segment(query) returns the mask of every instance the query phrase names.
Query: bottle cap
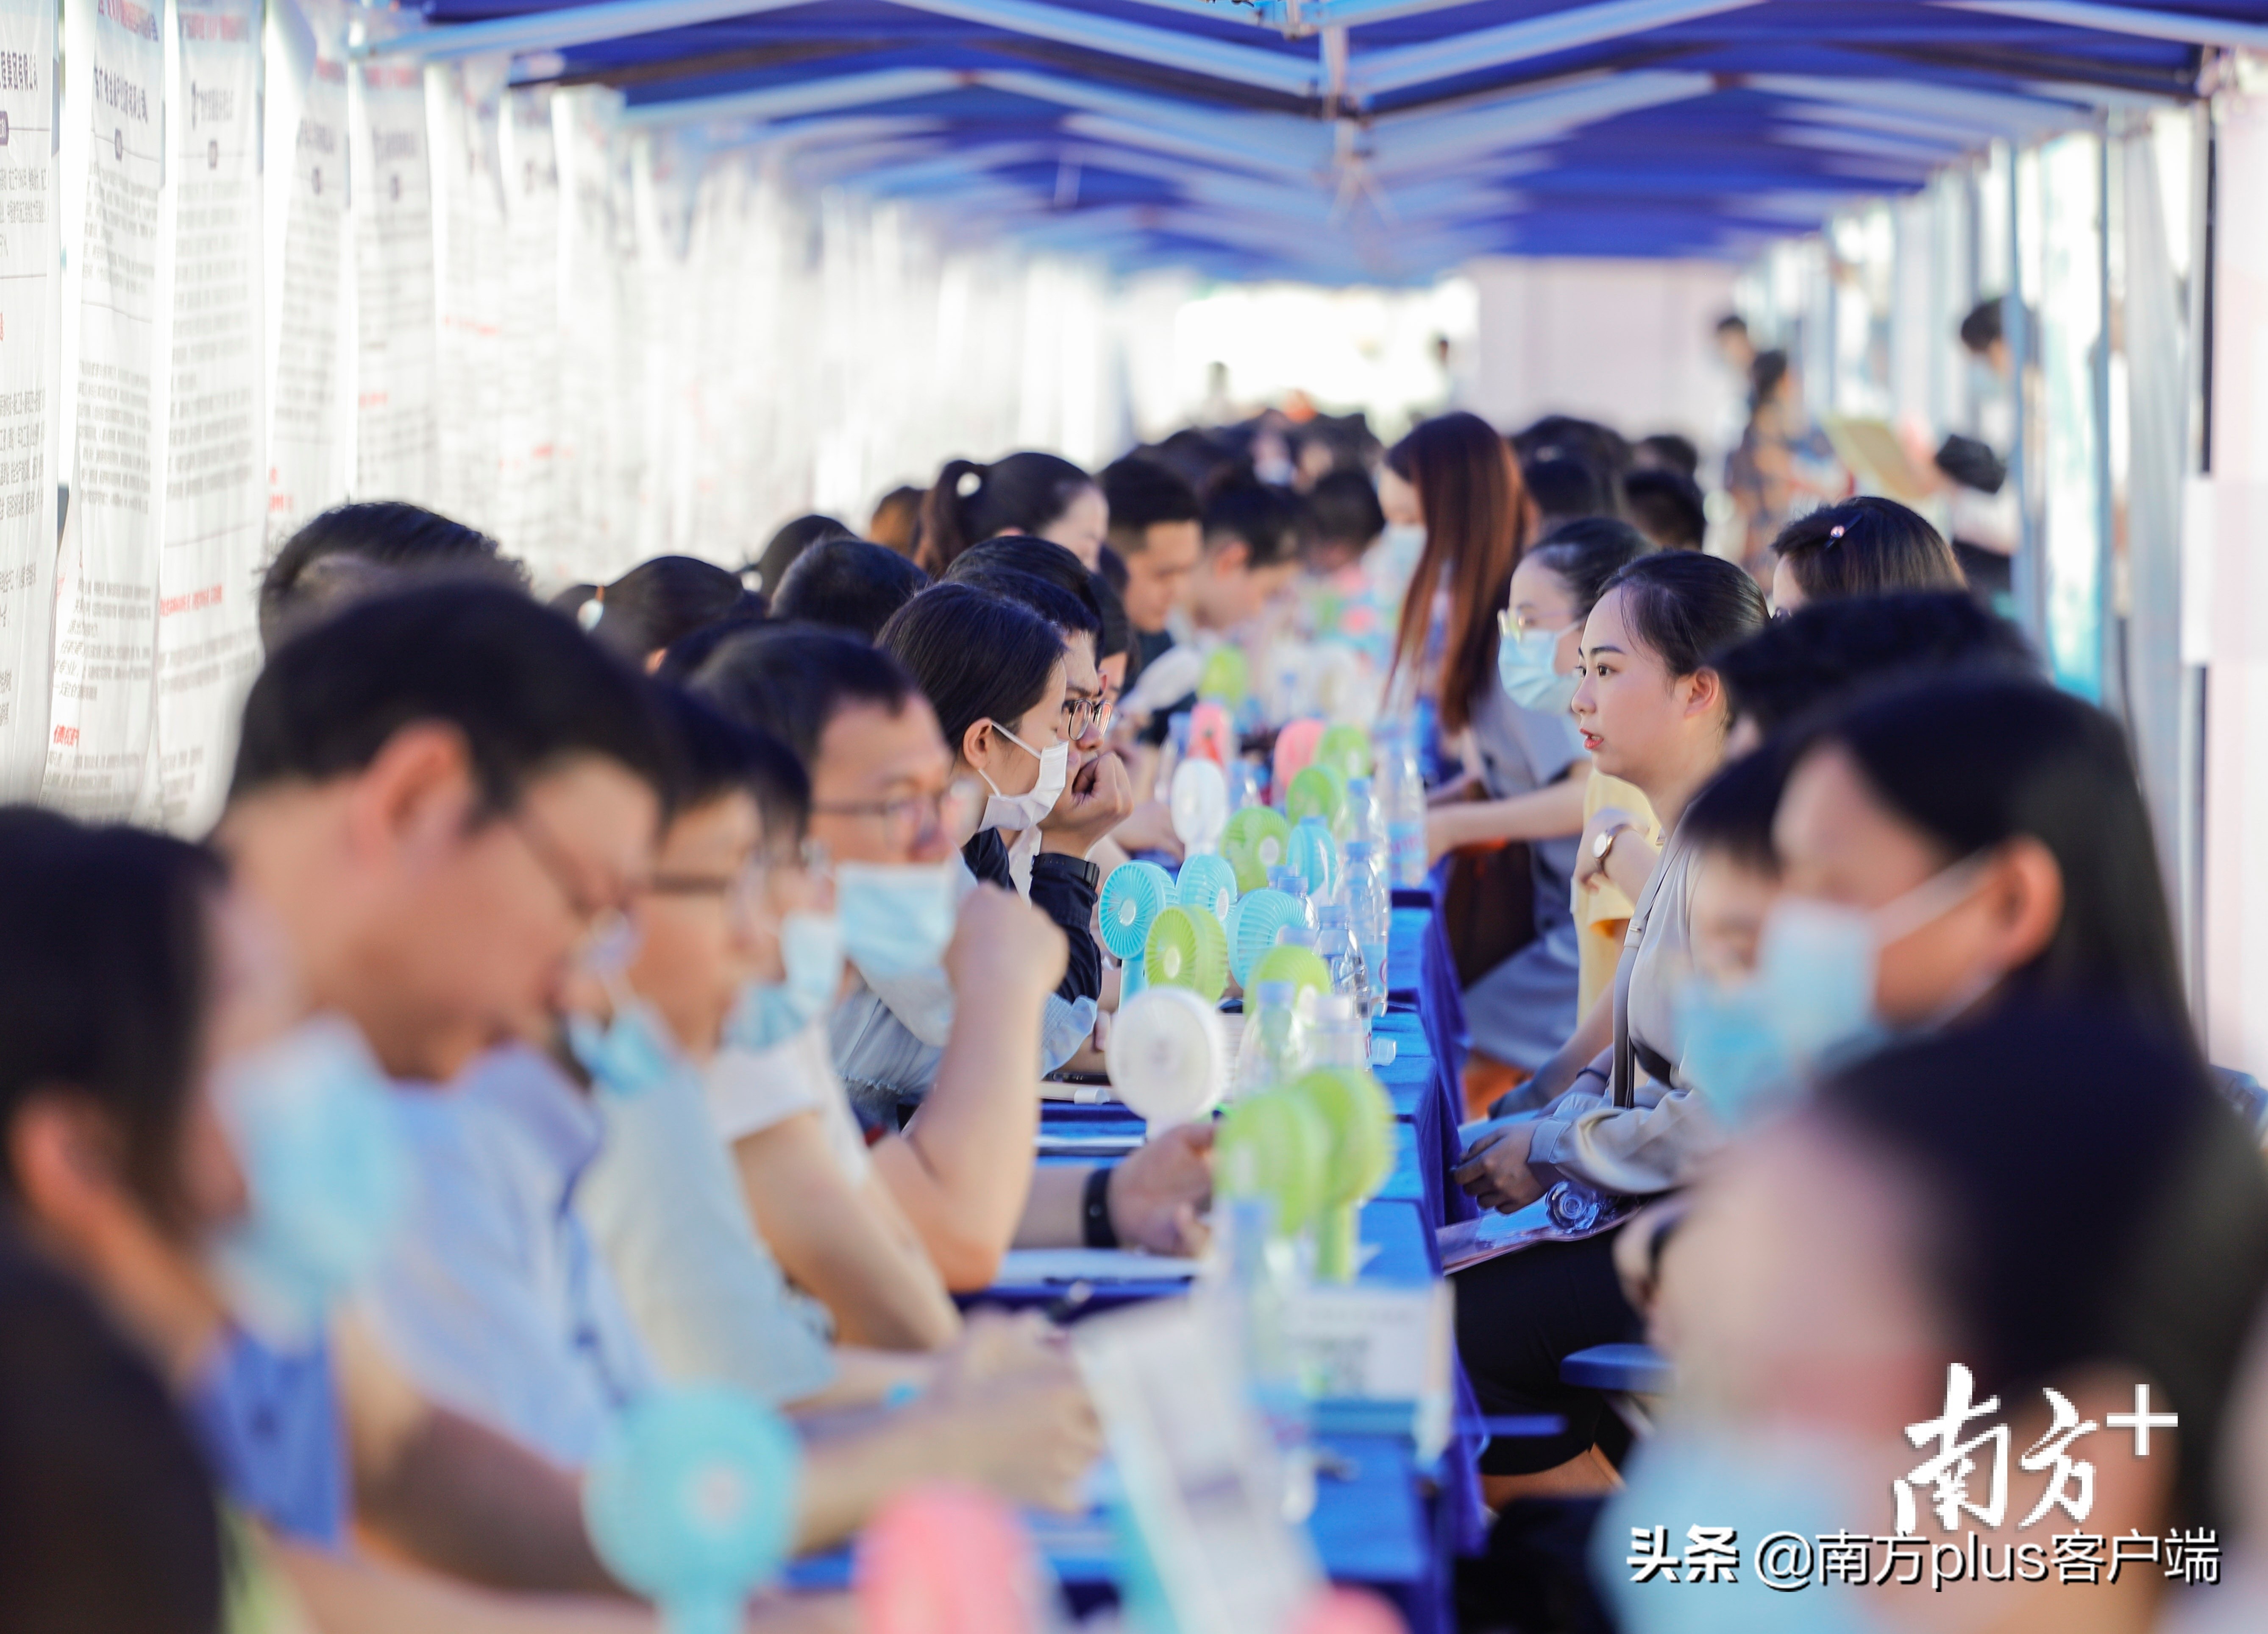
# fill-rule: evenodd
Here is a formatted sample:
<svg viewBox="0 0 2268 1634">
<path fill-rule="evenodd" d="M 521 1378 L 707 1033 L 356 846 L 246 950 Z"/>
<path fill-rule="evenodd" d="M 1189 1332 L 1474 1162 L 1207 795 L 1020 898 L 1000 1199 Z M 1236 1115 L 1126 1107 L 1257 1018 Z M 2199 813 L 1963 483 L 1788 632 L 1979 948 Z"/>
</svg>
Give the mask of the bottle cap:
<svg viewBox="0 0 2268 1634">
<path fill-rule="evenodd" d="M 1255 994 L 1257 1007 L 1263 1009 L 1290 1009 L 1296 996 L 1296 985 L 1289 980 L 1269 980 L 1258 983 Z"/>
</svg>

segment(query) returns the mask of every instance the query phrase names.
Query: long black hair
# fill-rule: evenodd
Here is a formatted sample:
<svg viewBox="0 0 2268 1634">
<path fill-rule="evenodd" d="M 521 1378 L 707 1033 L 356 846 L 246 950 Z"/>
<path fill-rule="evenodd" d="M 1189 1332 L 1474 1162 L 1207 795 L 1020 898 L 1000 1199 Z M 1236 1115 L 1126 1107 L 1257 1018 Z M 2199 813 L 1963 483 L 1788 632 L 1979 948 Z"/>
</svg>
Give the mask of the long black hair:
<svg viewBox="0 0 2268 1634">
<path fill-rule="evenodd" d="M 1773 542 L 1774 553 L 1788 565 L 1807 597 L 1815 600 L 1909 591 L 1961 591 L 1967 585 L 1948 544 L 1927 521 L 1906 506 L 1877 496 L 1861 496 L 1811 513 L 1789 524 Z"/>
<path fill-rule="evenodd" d="M 933 586 L 909 602 L 883 628 L 876 645 L 903 664 L 931 702 L 948 744 L 959 758 L 968 728 L 986 720 L 1011 728 L 1046 694 L 1049 676 L 1063 662 L 1063 640 L 1057 629 L 1026 607 L 961 583 Z"/>
<path fill-rule="evenodd" d="M 1667 551 L 1643 556 L 1616 570 L 1602 588 L 1599 595 L 1623 591 L 1624 617 L 1634 639 L 1663 663 L 1671 677 L 1683 677 L 1713 667 L 1714 655 L 1760 632 L 1770 621 L 1769 607 L 1752 577 L 1737 566 L 1720 558 L 1697 552 Z"/>
<path fill-rule="evenodd" d="M 2062 876 L 2063 907 L 2053 937 L 2036 959 L 2012 978 L 2013 984 L 2066 1003 L 2122 1005 L 2133 1016 L 2188 1041 L 2193 1038 L 2153 833 L 2123 733 L 2102 711 L 2042 682 L 2005 674 L 1956 673 L 1927 677 L 1866 696 L 1813 730 L 1800 747 L 1806 752 L 1829 743 L 1846 750 L 1881 803 L 1926 838 L 1948 866 L 2024 834 L 2051 852 Z"/>
<path fill-rule="evenodd" d="M 1005 532 L 1039 534 L 1061 518 L 1083 490 L 1097 487 L 1095 478 L 1082 468 L 1057 455 L 1026 450 L 987 465 L 962 459 L 946 462 L 924 503 L 921 519 L 922 564 L 934 575 L 941 575 L 963 551 Z"/>
<path fill-rule="evenodd" d="M 97 1107 L 117 1131 L 127 1185 L 158 1219 L 186 1230 L 191 1225 L 180 1192 L 180 1157 L 185 1116 L 195 1088 L 214 979 L 212 907 L 224 876 L 213 854 L 177 839 L 128 827 L 86 829 L 56 815 L 25 807 L 0 808 L 0 943 L 18 955 L 11 979 L 0 984 L 0 1132 L 30 1098 L 51 1091 L 73 1095 Z M 18 1177 L 0 1161 L 0 1192 L 14 1193 Z"/>
<path fill-rule="evenodd" d="M 1550 570 L 1565 585 L 1575 604 L 1577 619 L 1586 618 L 1617 572 L 1654 548 L 1630 522 L 1609 516 L 1584 516 L 1564 522 L 1528 550 L 1525 558 Z"/>
</svg>

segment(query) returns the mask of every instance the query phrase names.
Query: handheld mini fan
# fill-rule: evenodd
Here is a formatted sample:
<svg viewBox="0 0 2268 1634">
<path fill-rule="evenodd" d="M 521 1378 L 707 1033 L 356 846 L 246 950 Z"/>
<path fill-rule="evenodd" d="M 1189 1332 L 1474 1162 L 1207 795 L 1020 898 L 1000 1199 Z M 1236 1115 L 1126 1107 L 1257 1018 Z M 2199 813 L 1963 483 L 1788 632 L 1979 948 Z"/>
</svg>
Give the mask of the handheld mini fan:
<svg viewBox="0 0 2268 1634">
<path fill-rule="evenodd" d="M 1283 727 L 1277 736 L 1271 765 L 1277 800 L 1283 801 L 1293 778 L 1313 762 L 1325 728 L 1322 721 L 1311 718 L 1292 721 Z"/>
<path fill-rule="evenodd" d="M 1227 941 L 1221 923 L 1203 907 L 1178 906 L 1166 907 L 1152 925 L 1145 953 L 1145 975 L 1151 983 L 1188 988 L 1216 1006 L 1225 993 L 1228 974 Z"/>
<path fill-rule="evenodd" d="M 941 1481 L 912 1487 L 887 1502 L 859 1534 L 851 1580 L 865 1634 L 1036 1634 L 1044 1626 L 1042 1568 L 1028 1530 L 1009 1504 L 983 1489 Z"/>
<path fill-rule="evenodd" d="M 1288 943 L 1267 950 L 1250 968 L 1252 987 L 1274 980 L 1291 983 L 1296 994 L 1300 990 L 1310 990 L 1326 996 L 1332 991 L 1329 969 L 1322 957 L 1310 947 Z"/>
<path fill-rule="evenodd" d="M 1264 1199 L 1272 1205 L 1272 1230 L 1278 1237 L 1289 1237 L 1307 1226 L 1322 1208 L 1329 1160 L 1330 1132 L 1310 1102 L 1286 1089 L 1269 1091 L 1236 1103 L 1225 1113 L 1217 1129 L 1214 1156 L 1215 1185 L 1220 1194 L 1228 1197 Z"/>
<path fill-rule="evenodd" d="M 1120 865 L 1105 881 L 1098 905 L 1099 930 L 1105 948 L 1123 962 L 1121 1001 L 1141 989 L 1146 979 L 1145 956 L 1151 930 L 1160 914 L 1175 901 L 1174 882 L 1163 869 L 1153 863 L 1136 861 Z"/>
<path fill-rule="evenodd" d="M 1208 1115 L 1226 1094 L 1231 1064 L 1226 1028 L 1214 1003 L 1189 988 L 1160 981 L 1120 1007 L 1109 1032 L 1105 1055 L 1110 1079 L 1118 1098 L 1157 1130 Z"/>
<path fill-rule="evenodd" d="M 1230 812 L 1226 782 L 1221 766 L 1212 760 L 1193 757 L 1182 761 L 1175 769 L 1170 787 L 1170 810 L 1175 832 L 1189 854 L 1214 852 Z"/>
<path fill-rule="evenodd" d="M 1232 713 L 1245 701 L 1249 691 L 1248 662 L 1241 648 L 1226 641 L 1209 653 L 1197 690 L 1200 699 L 1219 702 Z"/>
<path fill-rule="evenodd" d="M 1284 864 L 1292 827 L 1282 814 L 1266 806 L 1253 806 L 1233 814 L 1223 831 L 1221 853 L 1233 869 L 1240 889 L 1247 893 L 1267 886 L 1270 869 Z"/>
<path fill-rule="evenodd" d="M 1299 899 L 1271 888 L 1264 887 L 1246 892 L 1234 906 L 1226 927 L 1229 934 L 1232 972 L 1240 987 L 1249 992 L 1255 987 L 1254 967 L 1277 945 L 1280 934 L 1290 926 L 1307 926 L 1307 906 Z"/>
<path fill-rule="evenodd" d="M 1382 1187 L 1394 1168 L 1395 1120 L 1392 1105 L 1374 1077 L 1364 1070 L 1323 1067 L 1307 1073 L 1288 1092 L 1307 1101 L 1329 1132 L 1330 1142 L 1322 1210 L 1316 1224 L 1316 1276 L 1324 1282 L 1352 1282 L 1357 1268 L 1359 1207 Z"/>
<path fill-rule="evenodd" d="M 1292 831 L 1287 851 L 1287 863 L 1305 879 L 1310 898 L 1320 902 L 1335 898 L 1341 881 L 1341 860 L 1338 846 L 1326 823 L 1317 817 L 1302 817 Z"/>
<path fill-rule="evenodd" d="M 1185 755 L 1191 759 L 1206 759 L 1223 766 L 1235 756 L 1237 741 L 1233 721 L 1226 709 L 1218 701 L 1207 700 L 1197 703 L 1190 712 Z"/>
<path fill-rule="evenodd" d="M 1226 925 L 1241 895 L 1233 867 L 1216 854 L 1202 853 L 1190 855 L 1182 864 L 1176 880 L 1176 903 L 1184 906 L 1203 906 Z"/>
<path fill-rule="evenodd" d="M 714 1386 L 661 1388 L 633 1402 L 606 1433 L 584 1486 L 582 1512 L 595 1552 L 619 1580 L 659 1604 L 667 1634 L 733 1634 L 748 1594 L 775 1575 L 792 1542 L 799 1494 L 800 1454 L 796 1438 L 777 1416 L 736 1391 Z"/>
<path fill-rule="evenodd" d="M 1329 765 L 1338 771 L 1344 780 L 1370 775 L 1373 768 L 1372 748 L 1369 735 L 1362 727 L 1348 722 L 1340 722 L 1328 727 L 1320 739 L 1313 763 Z"/>
<path fill-rule="evenodd" d="M 1318 763 L 1306 767 L 1293 776 L 1284 800 L 1285 815 L 1294 824 L 1312 817 L 1318 818 L 1335 833 L 1345 810 L 1345 783 L 1336 768 Z"/>
</svg>

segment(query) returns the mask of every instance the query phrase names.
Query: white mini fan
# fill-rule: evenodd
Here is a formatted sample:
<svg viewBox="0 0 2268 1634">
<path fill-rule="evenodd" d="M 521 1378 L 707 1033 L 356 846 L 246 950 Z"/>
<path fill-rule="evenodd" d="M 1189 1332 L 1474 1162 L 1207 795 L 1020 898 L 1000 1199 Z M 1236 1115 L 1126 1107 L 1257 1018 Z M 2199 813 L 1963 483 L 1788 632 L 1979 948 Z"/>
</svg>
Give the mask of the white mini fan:
<svg viewBox="0 0 2268 1634">
<path fill-rule="evenodd" d="M 1110 1029 L 1105 1056 L 1116 1097 L 1156 1130 L 1205 1117 L 1219 1105 L 1226 1090 L 1231 1065 L 1226 1028 L 1217 1009 L 1199 994 L 1183 987 L 1149 986 L 1119 1007 Z"/>
<path fill-rule="evenodd" d="M 1227 787 L 1221 766 L 1210 760 L 1193 757 L 1182 761 L 1175 769 L 1170 787 L 1170 809 L 1175 832 L 1188 854 L 1197 854 L 1216 851 L 1230 810 Z"/>
</svg>

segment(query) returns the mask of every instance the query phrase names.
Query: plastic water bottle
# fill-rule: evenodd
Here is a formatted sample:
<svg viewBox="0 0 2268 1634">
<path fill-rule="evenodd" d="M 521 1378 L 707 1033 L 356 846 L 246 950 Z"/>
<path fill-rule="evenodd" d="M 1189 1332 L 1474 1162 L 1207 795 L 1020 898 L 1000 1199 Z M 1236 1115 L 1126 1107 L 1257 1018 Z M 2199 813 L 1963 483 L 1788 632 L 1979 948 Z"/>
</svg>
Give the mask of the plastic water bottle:
<svg viewBox="0 0 2268 1634">
<path fill-rule="evenodd" d="M 1348 844 L 1369 843 L 1382 859 L 1385 851 L 1386 837 L 1383 820 L 1379 809 L 1373 778 L 1357 777 L 1349 779 L 1346 787 L 1346 826 L 1344 839 Z"/>
<path fill-rule="evenodd" d="M 1359 947 L 1356 942 L 1348 903 L 1343 899 L 1325 903 L 1319 908 L 1318 951 L 1331 972 L 1334 992 L 1352 1001 L 1359 1016 L 1367 1018 L 1372 999 L 1371 983 Z"/>
<path fill-rule="evenodd" d="M 1297 1078 L 1307 1067 L 1308 1040 L 1306 1019 L 1296 1005 L 1297 990 L 1293 983 L 1278 980 L 1258 983 L 1240 1045 L 1233 1089 L 1234 1098 L 1242 1098 Z"/>
<path fill-rule="evenodd" d="M 1425 834 L 1425 799 L 1422 776 L 1418 769 L 1415 736 L 1407 721 L 1400 721 L 1374 734 L 1374 750 L 1380 766 L 1378 796 L 1389 847 L 1389 878 L 1396 888 L 1420 888 L 1425 884 L 1427 867 Z"/>
<path fill-rule="evenodd" d="M 1325 995 L 1310 993 L 1301 996 L 1308 1009 L 1310 1067 L 1333 1067 L 1358 1070 L 1367 1069 L 1369 1054 L 1366 1017 L 1359 1013 L 1353 996 L 1342 992 Z"/>
<path fill-rule="evenodd" d="M 1314 1509 L 1317 1464 L 1314 1446 L 1314 1408 L 1285 1331 L 1285 1308 L 1300 1277 L 1291 1244 L 1278 1239 L 1272 1229 L 1272 1206 L 1263 1198 L 1239 1198 L 1229 1201 L 1223 1213 L 1230 1333 L 1246 1375 L 1249 1397 L 1270 1432 L 1279 1468 L 1283 1515 L 1293 1526 L 1304 1522 Z"/>
<path fill-rule="evenodd" d="M 1354 942 L 1360 954 L 1371 990 L 1369 1012 L 1373 1018 L 1385 1015 L 1388 1005 L 1388 982 L 1387 962 L 1391 925 L 1391 900 L 1381 861 L 1373 842 L 1353 839 L 1346 847 L 1344 894 Z"/>
</svg>

